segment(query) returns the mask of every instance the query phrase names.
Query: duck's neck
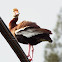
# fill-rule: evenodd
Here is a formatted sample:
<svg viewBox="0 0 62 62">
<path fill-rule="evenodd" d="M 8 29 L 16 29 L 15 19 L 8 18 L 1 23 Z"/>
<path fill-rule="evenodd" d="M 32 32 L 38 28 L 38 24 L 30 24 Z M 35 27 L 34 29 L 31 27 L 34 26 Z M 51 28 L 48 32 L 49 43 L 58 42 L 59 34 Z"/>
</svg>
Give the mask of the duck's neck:
<svg viewBox="0 0 62 62">
<path fill-rule="evenodd" d="M 9 26 L 9 30 L 10 30 L 16 26 L 17 26 L 16 22 L 18 21 L 18 17 L 16 18 L 14 18 L 10 21 Z"/>
</svg>

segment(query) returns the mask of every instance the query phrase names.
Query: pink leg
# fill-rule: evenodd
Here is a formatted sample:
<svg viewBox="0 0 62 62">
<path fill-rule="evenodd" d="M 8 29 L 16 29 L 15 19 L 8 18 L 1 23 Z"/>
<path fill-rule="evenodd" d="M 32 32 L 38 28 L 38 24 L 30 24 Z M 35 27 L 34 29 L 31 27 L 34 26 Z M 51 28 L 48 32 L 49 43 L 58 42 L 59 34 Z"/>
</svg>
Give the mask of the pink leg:
<svg viewBox="0 0 62 62">
<path fill-rule="evenodd" d="M 28 56 L 30 61 L 32 61 L 32 59 L 30 55 L 30 53 L 31 45 L 29 43 L 29 47 Z"/>
<path fill-rule="evenodd" d="M 29 58 L 30 56 L 30 59 L 28 60 L 32 61 L 33 57 L 34 50 L 33 45 L 29 45 L 31 44 L 29 44 L 28 56 Z M 30 52 L 31 46 L 32 46 L 32 57 L 31 59 Z"/>
<path fill-rule="evenodd" d="M 32 44 L 32 60 L 33 58 L 34 48 Z"/>
<path fill-rule="evenodd" d="M 28 56 L 29 58 L 30 54 L 31 45 L 29 44 Z"/>
</svg>

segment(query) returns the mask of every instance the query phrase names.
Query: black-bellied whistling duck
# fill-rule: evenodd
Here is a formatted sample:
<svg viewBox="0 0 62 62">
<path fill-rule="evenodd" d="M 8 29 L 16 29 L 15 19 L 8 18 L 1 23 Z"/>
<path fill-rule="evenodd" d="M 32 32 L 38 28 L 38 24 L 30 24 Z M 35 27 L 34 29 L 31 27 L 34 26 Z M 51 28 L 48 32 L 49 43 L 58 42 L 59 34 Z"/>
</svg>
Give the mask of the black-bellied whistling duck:
<svg viewBox="0 0 62 62">
<path fill-rule="evenodd" d="M 28 21 L 23 21 L 19 24 L 16 24 L 16 23 L 18 20 L 19 13 L 18 9 L 14 8 L 16 9 L 13 9 L 14 14 L 14 18 L 10 21 L 9 25 L 9 29 L 13 35 L 18 41 L 19 42 L 25 44 L 29 44 L 29 46 L 28 57 L 30 57 L 31 59 L 29 60 L 32 60 L 33 56 L 33 52 L 34 50 L 33 45 L 35 45 L 43 41 L 47 41 L 52 42 L 51 37 L 50 39 L 50 34 L 52 34 L 50 30 L 44 29 L 39 27 L 36 23 Z M 31 58 L 30 53 L 30 49 L 32 45 L 32 58 Z"/>
</svg>

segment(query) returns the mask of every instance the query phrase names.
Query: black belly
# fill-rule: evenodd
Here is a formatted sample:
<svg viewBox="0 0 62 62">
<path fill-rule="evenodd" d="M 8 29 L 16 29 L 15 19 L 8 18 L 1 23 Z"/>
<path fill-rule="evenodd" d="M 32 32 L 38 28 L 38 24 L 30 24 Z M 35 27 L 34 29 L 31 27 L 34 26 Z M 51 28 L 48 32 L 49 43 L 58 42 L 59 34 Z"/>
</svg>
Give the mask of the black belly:
<svg viewBox="0 0 62 62">
<path fill-rule="evenodd" d="M 38 35 L 30 37 L 31 38 L 28 38 L 22 35 L 15 35 L 18 41 L 19 42 L 24 44 L 28 44 L 28 43 L 32 45 L 35 45 L 43 41 L 44 39 L 44 41 L 48 41 L 52 39 L 48 36 L 50 35 L 44 34 L 38 34 Z"/>
<path fill-rule="evenodd" d="M 15 35 L 18 41 L 19 42 L 24 44 L 28 44 L 35 45 L 39 43 L 41 43 L 37 41 L 37 37 L 33 36 L 35 37 L 32 37 L 28 38 L 22 35 Z"/>
</svg>

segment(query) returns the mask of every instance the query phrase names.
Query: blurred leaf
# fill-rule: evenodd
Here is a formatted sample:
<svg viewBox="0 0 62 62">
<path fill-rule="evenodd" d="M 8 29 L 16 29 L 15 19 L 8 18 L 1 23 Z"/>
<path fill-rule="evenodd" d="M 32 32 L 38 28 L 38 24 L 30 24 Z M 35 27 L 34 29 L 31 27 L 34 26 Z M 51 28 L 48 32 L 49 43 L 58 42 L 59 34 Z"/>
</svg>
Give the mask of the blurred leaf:
<svg viewBox="0 0 62 62">
<path fill-rule="evenodd" d="M 44 55 L 45 61 L 43 62 L 62 62 L 62 51 L 61 53 L 62 49 L 62 42 L 58 42 L 61 41 L 62 41 L 62 37 L 61 39 L 62 33 L 62 10 L 61 10 L 59 15 L 58 16 L 58 20 L 56 24 L 56 28 L 55 26 L 54 31 L 55 34 L 53 38 L 53 43 L 52 44 L 48 43 L 45 47 L 45 50 Z M 61 49 L 60 50 L 60 48 L 61 48 Z"/>
</svg>

